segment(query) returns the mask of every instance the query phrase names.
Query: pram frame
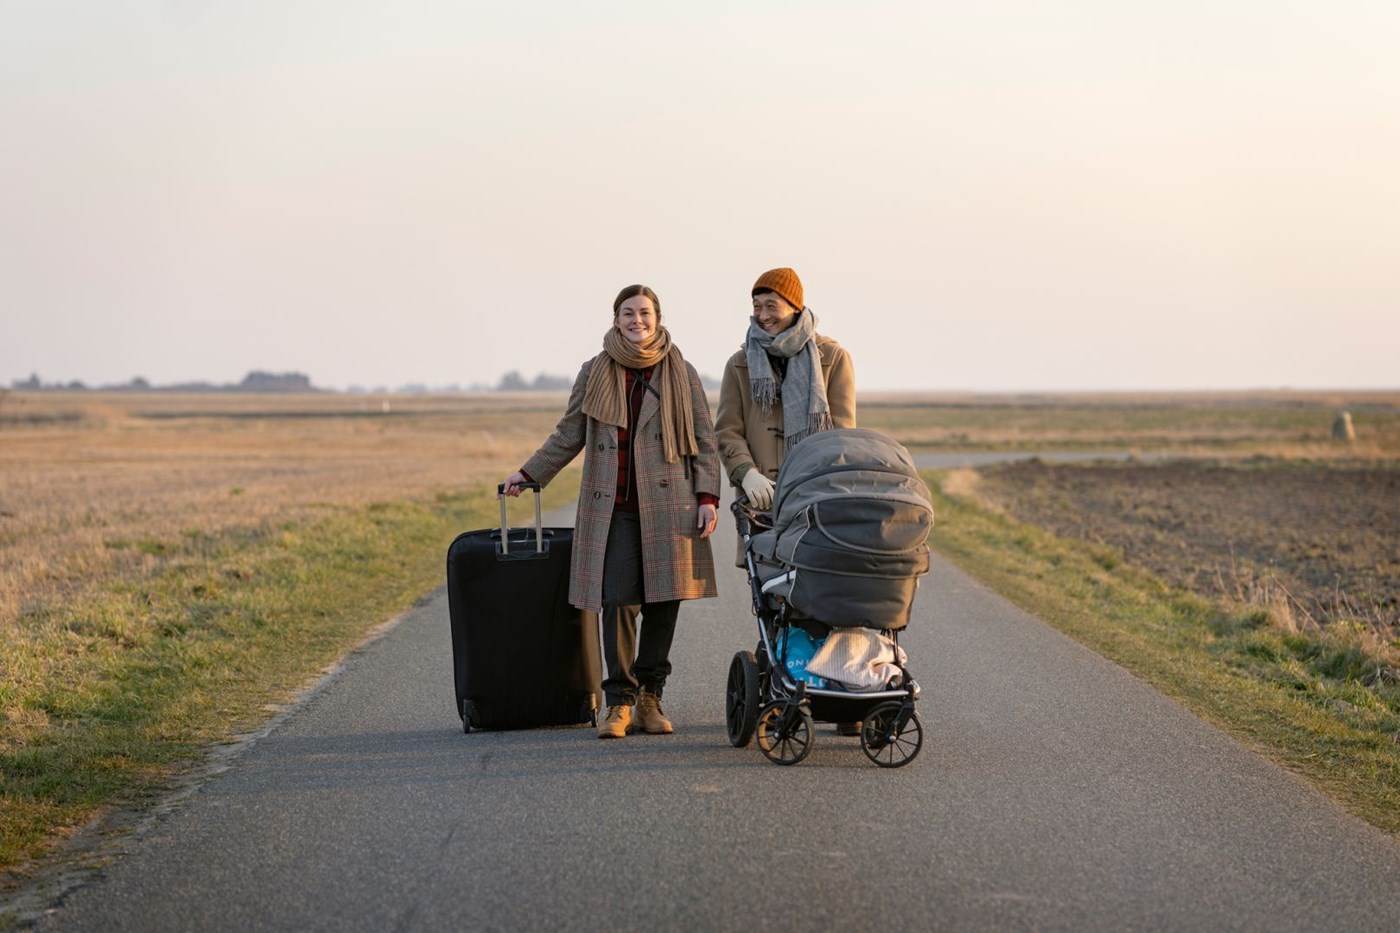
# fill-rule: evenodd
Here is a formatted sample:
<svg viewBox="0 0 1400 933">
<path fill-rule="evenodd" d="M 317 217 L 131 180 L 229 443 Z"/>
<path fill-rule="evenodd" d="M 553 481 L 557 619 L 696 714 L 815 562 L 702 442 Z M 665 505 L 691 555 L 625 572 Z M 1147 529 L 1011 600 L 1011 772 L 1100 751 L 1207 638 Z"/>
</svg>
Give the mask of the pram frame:
<svg viewBox="0 0 1400 933">
<path fill-rule="evenodd" d="M 914 759 L 922 745 L 922 724 L 915 707 L 922 689 L 899 661 L 902 687 L 876 691 L 848 691 L 817 687 L 791 679 L 785 665 L 786 645 L 780 658 L 775 641 L 777 629 L 794 623 L 786 618 L 790 605 L 785 599 L 773 612 L 767 591 L 773 583 L 760 584 L 752 543 L 754 529 L 768 514 L 752 508 L 742 494 L 730 506 L 743 547 L 744 562 L 751 593 L 751 609 L 757 621 L 760 637 L 757 654 L 737 652 L 731 664 L 727 714 L 731 743 L 740 748 L 749 744 L 756 726 L 766 726 L 771 741 L 765 744 L 763 728 L 759 730 L 760 750 L 776 764 L 794 764 L 804 759 L 812 748 L 813 723 L 861 720 L 860 742 L 867 757 L 882 767 L 899 767 Z M 744 709 L 739 715 L 745 721 L 736 723 L 734 706 L 736 677 L 746 681 L 747 673 L 737 669 L 749 664 L 757 664 L 757 700 L 762 701 L 762 709 Z M 842 710 L 841 717 L 816 719 L 812 711 L 813 698 L 823 706 L 855 707 Z M 898 630 L 889 634 L 898 645 Z"/>
</svg>

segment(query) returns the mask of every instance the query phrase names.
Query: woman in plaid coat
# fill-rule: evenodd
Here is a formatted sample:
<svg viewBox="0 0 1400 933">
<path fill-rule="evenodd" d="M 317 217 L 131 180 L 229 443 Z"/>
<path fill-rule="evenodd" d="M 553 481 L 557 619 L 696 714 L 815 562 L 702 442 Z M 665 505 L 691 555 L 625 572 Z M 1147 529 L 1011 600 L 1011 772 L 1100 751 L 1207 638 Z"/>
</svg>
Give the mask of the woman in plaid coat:
<svg viewBox="0 0 1400 933">
<path fill-rule="evenodd" d="M 717 595 L 709 537 L 716 524 L 720 485 L 720 464 L 708 404 L 696 370 L 684 360 L 661 322 L 659 299 L 649 287 L 636 285 L 622 289 L 614 303 L 614 319 L 603 340 L 603 352 L 582 364 L 565 412 L 552 435 L 504 484 L 506 495 L 519 496 L 522 482 L 548 483 L 583 450 L 584 462 L 570 572 L 570 603 L 601 615 L 606 678 L 603 684 L 609 710 L 599 729 L 599 738 L 619 738 L 638 730 L 657 735 L 674 731 L 659 703 L 671 666 L 669 653 L 681 600 Z"/>
</svg>

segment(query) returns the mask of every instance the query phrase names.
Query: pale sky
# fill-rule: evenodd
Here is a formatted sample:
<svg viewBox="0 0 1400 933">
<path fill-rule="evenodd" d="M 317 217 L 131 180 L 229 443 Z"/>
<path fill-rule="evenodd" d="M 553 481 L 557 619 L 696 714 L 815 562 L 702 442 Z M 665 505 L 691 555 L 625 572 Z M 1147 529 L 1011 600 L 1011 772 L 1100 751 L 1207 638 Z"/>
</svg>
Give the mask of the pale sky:
<svg viewBox="0 0 1400 933">
<path fill-rule="evenodd" d="M 46 381 L 238 381 L 250 369 L 306 372 L 318 386 L 494 383 L 507 369 L 568 375 L 599 350 L 618 289 L 642 281 L 660 293 L 664 322 L 696 369 L 716 377 L 745 334 L 753 279 L 772 266 L 794 266 L 821 328 L 853 352 L 860 389 L 1013 390 L 1400 387 L 1400 2 L 730 2 L 369 2 L 365 0 L 0 0 L 0 386 L 36 371 Z"/>
</svg>

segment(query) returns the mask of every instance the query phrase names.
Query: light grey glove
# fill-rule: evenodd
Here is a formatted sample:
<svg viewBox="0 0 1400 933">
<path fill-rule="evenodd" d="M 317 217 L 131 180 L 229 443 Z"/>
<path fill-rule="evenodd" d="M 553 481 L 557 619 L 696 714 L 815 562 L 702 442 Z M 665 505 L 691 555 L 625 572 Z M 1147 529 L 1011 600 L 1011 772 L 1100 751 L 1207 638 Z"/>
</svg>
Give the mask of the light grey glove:
<svg viewBox="0 0 1400 933">
<path fill-rule="evenodd" d="M 768 479 L 759 469 L 755 468 L 748 471 L 741 480 L 741 485 L 750 503 L 754 508 L 765 511 L 771 509 L 774 487 L 774 482 Z"/>
</svg>

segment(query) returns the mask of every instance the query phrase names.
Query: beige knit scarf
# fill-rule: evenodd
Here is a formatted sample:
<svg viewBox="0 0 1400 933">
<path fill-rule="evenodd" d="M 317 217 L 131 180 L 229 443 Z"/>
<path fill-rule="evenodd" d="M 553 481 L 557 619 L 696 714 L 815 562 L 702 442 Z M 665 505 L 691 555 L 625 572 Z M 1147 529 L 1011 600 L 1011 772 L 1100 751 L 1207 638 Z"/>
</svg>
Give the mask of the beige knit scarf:
<svg viewBox="0 0 1400 933">
<path fill-rule="evenodd" d="M 604 350 L 594 360 L 585 389 L 582 409 L 584 414 L 601 422 L 619 427 L 627 427 L 628 410 L 625 395 L 625 370 L 655 367 L 650 383 L 659 390 L 663 443 L 666 462 L 674 463 L 682 456 L 697 456 L 698 450 L 695 434 L 687 366 L 678 348 L 672 344 L 669 330 L 659 325 L 656 332 L 640 345 L 628 341 L 616 327 L 609 327 L 603 341 Z"/>
</svg>

